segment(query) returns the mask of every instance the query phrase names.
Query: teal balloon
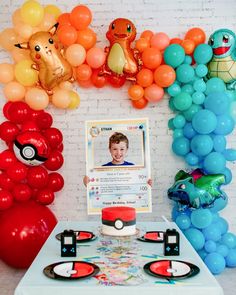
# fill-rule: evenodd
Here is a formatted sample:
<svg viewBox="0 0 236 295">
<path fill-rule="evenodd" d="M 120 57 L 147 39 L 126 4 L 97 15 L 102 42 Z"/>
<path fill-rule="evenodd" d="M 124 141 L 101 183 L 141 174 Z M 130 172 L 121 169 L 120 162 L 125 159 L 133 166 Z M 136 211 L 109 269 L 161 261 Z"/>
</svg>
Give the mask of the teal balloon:
<svg viewBox="0 0 236 295">
<path fill-rule="evenodd" d="M 224 92 L 212 92 L 206 96 L 204 103 L 205 108 L 212 111 L 214 114 L 218 115 L 222 115 L 228 112 L 229 108 L 229 100 L 227 94 Z"/>
<path fill-rule="evenodd" d="M 203 64 L 199 64 L 195 69 L 195 72 L 198 77 L 202 78 L 206 76 L 208 72 L 208 70 L 207 66 Z"/>
<path fill-rule="evenodd" d="M 164 60 L 166 64 L 171 66 L 174 68 L 178 67 L 180 65 L 184 62 L 185 56 L 185 52 L 182 46 L 181 46 L 177 44 L 171 44 L 165 49 L 164 54 Z"/>
<path fill-rule="evenodd" d="M 216 127 L 217 123 L 217 119 L 214 113 L 208 110 L 204 110 L 206 109 L 202 110 L 201 110 L 194 115 L 192 122 L 193 127 L 198 133 L 203 134 L 208 134 L 214 131 Z"/>
<path fill-rule="evenodd" d="M 169 107 L 173 112 L 177 111 L 177 110 L 174 104 L 174 100 L 173 102 L 174 98 L 172 97 L 170 97 L 169 101 L 168 105 L 169 103 Z"/>
<path fill-rule="evenodd" d="M 219 274 L 225 269 L 226 263 L 224 257 L 220 254 L 216 252 L 212 252 L 214 253 L 210 253 L 205 257 L 204 261 L 208 268 L 214 275 Z"/>
<path fill-rule="evenodd" d="M 176 70 L 176 77 L 179 82 L 184 83 L 188 83 L 193 80 L 194 76 L 194 71 L 193 67 L 187 64 L 183 64 L 179 66 L 178 66 Z"/>
<path fill-rule="evenodd" d="M 190 95 L 187 93 L 182 92 L 180 93 L 173 98 L 173 103 L 176 109 L 180 111 L 182 111 L 186 110 L 190 107 L 192 103 L 192 99 L 191 95 Z"/>
<path fill-rule="evenodd" d="M 203 92 L 197 91 L 192 94 L 192 99 L 193 103 L 197 104 L 198 105 L 204 104 L 203 103 L 205 99 L 205 96 Z"/>
<path fill-rule="evenodd" d="M 198 79 L 194 81 L 193 86 L 193 87 L 195 91 L 204 92 L 206 89 L 206 84 L 202 79 Z"/>
<path fill-rule="evenodd" d="M 208 135 L 195 135 L 192 139 L 190 144 L 192 152 L 196 155 L 199 156 L 205 156 L 211 152 L 213 148 L 213 142 L 210 136 Z"/>
<path fill-rule="evenodd" d="M 212 136 L 213 140 L 213 147 L 216 152 L 223 152 L 225 150 L 226 146 L 226 140 L 224 136 L 222 135 L 214 135 Z"/>
<path fill-rule="evenodd" d="M 204 169 L 208 174 L 219 174 L 223 172 L 225 168 L 226 162 L 225 157 L 220 153 L 216 152 L 212 152 L 206 156 L 203 163 Z"/>
<path fill-rule="evenodd" d="M 214 205 L 211 209 L 210 207 L 211 212 L 215 212 L 213 213 L 220 211 L 226 207 L 228 203 L 228 198 L 225 194 L 225 198 L 219 198 L 215 200 Z"/>
<path fill-rule="evenodd" d="M 173 118 L 171 118 L 170 120 L 169 118 L 168 124 L 168 128 L 172 130 L 174 130 L 175 127 L 173 123 Z"/>
<path fill-rule="evenodd" d="M 205 241 L 205 239 L 201 231 L 195 228 L 188 228 L 184 233 L 186 237 L 189 241 L 193 247 L 196 251 L 200 250 L 204 247 Z"/>
<path fill-rule="evenodd" d="M 216 227 L 214 223 L 211 224 L 202 230 L 202 232 L 206 240 L 219 241 L 221 238 L 221 233 L 220 229 Z"/>
<path fill-rule="evenodd" d="M 224 171 L 222 173 L 224 174 L 225 178 L 225 184 L 229 184 L 232 180 L 232 173 L 230 169 L 226 167 Z"/>
<path fill-rule="evenodd" d="M 183 128 L 186 122 L 185 118 L 183 117 L 185 116 L 180 115 L 176 115 L 176 116 L 173 120 L 173 124 L 175 128 Z"/>
<path fill-rule="evenodd" d="M 191 123 L 186 123 L 183 129 L 183 134 L 186 138 L 190 139 L 192 138 L 197 134 L 193 127 Z"/>
<path fill-rule="evenodd" d="M 229 251 L 229 248 L 226 246 L 222 244 L 218 244 L 220 245 L 217 245 L 216 250 L 217 253 L 221 254 L 224 258 L 228 255 Z"/>
<path fill-rule="evenodd" d="M 206 82 L 206 90 L 205 92 L 207 95 L 211 93 L 212 92 L 221 92 L 225 91 L 226 87 L 224 81 L 219 78 L 215 77 L 210 79 Z"/>
<path fill-rule="evenodd" d="M 226 263 L 226 266 L 229 267 L 236 267 L 236 249 L 230 249 L 225 259 Z"/>
<path fill-rule="evenodd" d="M 191 224 L 191 221 L 188 215 L 184 214 L 179 214 L 181 215 L 178 215 L 175 221 L 178 226 L 181 230 L 185 230 L 189 228 Z"/>
<path fill-rule="evenodd" d="M 174 130 L 173 134 L 173 138 L 175 139 L 181 137 L 183 137 L 183 129 L 178 129 L 178 128 Z"/>
<path fill-rule="evenodd" d="M 180 156 L 183 156 L 190 152 L 190 147 L 189 140 L 187 138 L 183 137 L 179 137 L 175 139 L 174 140 L 172 144 L 172 149 L 174 153 Z"/>
<path fill-rule="evenodd" d="M 191 221 L 193 225 L 197 228 L 202 229 L 208 227 L 212 222 L 212 214 L 210 210 L 208 209 L 198 209 L 194 211 L 193 211 L 191 215 Z"/>
<path fill-rule="evenodd" d="M 217 122 L 216 127 L 214 131 L 215 134 L 222 135 L 227 135 L 231 133 L 233 131 L 234 127 L 234 122 L 231 116 L 226 114 L 221 115 L 217 116 Z"/>
<path fill-rule="evenodd" d="M 224 156 L 227 161 L 235 161 L 236 159 L 236 150 L 234 149 L 226 149 L 223 153 Z"/>
<path fill-rule="evenodd" d="M 173 83 L 172 85 L 167 88 L 167 93 L 171 96 L 175 96 L 181 92 L 181 88 L 177 83 Z"/>
<path fill-rule="evenodd" d="M 192 57 L 188 55 L 186 55 L 184 61 L 185 64 L 187 64 L 191 65 L 192 61 Z"/>
<path fill-rule="evenodd" d="M 192 152 L 188 153 L 185 157 L 185 160 L 188 165 L 193 166 L 197 166 L 198 162 L 199 162 L 199 158 L 193 153 Z"/>
<path fill-rule="evenodd" d="M 204 249 L 207 250 L 205 251 L 209 253 L 217 251 L 216 250 L 216 243 L 213 241 L 209 240 L 205 242 Z"/>
<path fill-rule="evenodd" d="M 230 114 L 232 118 L 234 121 L 235 123 L 236 121 L 236 101 L 232 101 L 234 102 L 231 102 L 230 107 Z"/>
<path fill-rule="evenodd" d="M 213 55 L 213 51 L 210 45 L 206 44 L 199 44 L 194 51 L 194 59 L 197 64 L 206 64 L 211 60 Z"/>
<path fill-rule="evenodd" d="M 202 107 L 200 105 L 192 104 L 187 110 L 183 112 L 183 114 L 186 120 L 190 122 L 190 120 L 191 122 L 195 114 L 199 112 L 200 109 L 201 111 Z"/>
<path fill-rule="evenodd" d="M 190 84 L 184 84 L 186 85 L 182 86 L 181 91 L 187 93 L 191 95 L 194 93 L 194 89 L 192 85 Z"/>
<path fill-rule="evenodd" d="M 226 233 L 223 235 L 221 240 L 222 244 L 226 245 L 229 249 L 235 248 L 236 246 L 236 237 L 233 233 L 227 232 L 229 233 Z"/>
</svg>

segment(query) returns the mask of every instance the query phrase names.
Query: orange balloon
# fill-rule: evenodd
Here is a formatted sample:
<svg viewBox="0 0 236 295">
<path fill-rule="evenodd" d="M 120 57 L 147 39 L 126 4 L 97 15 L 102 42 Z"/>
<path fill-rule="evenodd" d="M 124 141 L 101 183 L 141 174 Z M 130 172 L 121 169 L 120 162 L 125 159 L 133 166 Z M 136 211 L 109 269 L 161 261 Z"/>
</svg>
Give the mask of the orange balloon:
<svg viewBox="0 0 236 295">
<path fill-rule="evenodd" d="M 77 33 L 76 29 L 72 26 L 68 24 L 60 27 L 58 31 L 58 37 L 60 41 L 63 45 L 69 46 L 75 43 L 77 39 Z"/>
<path fill-rule="evenodd" d="M 141 70 L 140 70 L 136 77 L 137 79 L 137 84 L 138 84 L 143 87 L 147 87 L 151 85 L 153 82 L 153 72 L 151 70 L 147 69 L 143 69 Z"/>
<path fill-rule="evenodd" d="M 90 10 L 87 6 L 81 5 L 77 5 L 79 6 L 74 7 L 71 13 L 70 14 L 70 21 L 73 26 L 78 30 L 82 30 L 86 29 L 91 22 L 92 18 L 92 14 Z"/>
<path fill-rule="evenodd" d="M 173 38 L 170 40 L 170 44 L 181 44 L 182 40 L 183 39 L 177 38 Z"/>
<path fill-rule="evenodd" d="M 162 61 L 162 57 L 161 52 L 156 48 L 153 47 L 145 49 L 143 53 L 142 54 L 142 59 L 144 66 L 148 68 L 149 69 L 155 69 L 160 65 Z"/>
<path fill-rule="evenodd" d="M 3 91 L 8 101 L 12 101 L 12 102 L 16 101 L 20 101 L 24 99 L 26 90 L 24 86 L 17 82 L 13 81 L 7 83 L 4 88 Z"/>
<path fill-rule="evenodd" d="M 160 101 L 163 97 L 164 96 L 164 92 L 163 88 L 158 86 L 159 85 L 153 84 L 151 85 L 146 88 L 145 89 L 144 95 L 146 99 L 150 102 L 156 102 Z"/>
<path fill-rule="evenodd" d="M 0 63 L 0 83 L 6 83 L 11 82 L 14 78 L 14 66 L 11 64 L 6 63 L 2 63 L 1 65 Z"/>
<path fill-rule="evenodd" d="M 137 85 L 132 85 L 128 90 L 128 94 L 131 100 L 139 100 L 143 97 L 144 93 L 144 90 L 142 86 L 135 84 Z"/>
<path fill-rule="evenodd" d="M 89 80 L 92 74 L 92 70 L 90 66 L 86 64 L 81 64 L 83 65 L 78 66 L 76 70 L 76 76 L 78 81 L 85 81 Z"/>
<path fill-rule="evenodd" d="M 171 66 L 167 65 L 161 65 L 155 70 L 154 75 L 154 80 L 157 85 L 161 87 L 169 87 L 175 80 L 176 76 L 175 71 Z"/>
<path fill-rule="evenodd" d="M 139 50 L 140 53 L 141 51 L 141 53 L 146 49 L 150 47 L 150 41 L 148 39 L 144 38 L 141 38 L 137 40 L 135 46 L 135 48 Z"/>
<path fill-rule="evenodd" d="M 188 31 L 187 32 L 184 39 L 188 39 L 194 41 L 194 42 L 196 46 L 200 44 L 205 42 L 206 38 L 205 32 L 200 28 L 196 27 L 197 28 L 193 28 Z"/>
<path fill-rule="evenodd" d="M 86 50 L 90 49 L 91 48 L 96 44 L 97 38 L 96 34 L 92 29 L 88 28 L 85 28 L 87 29 L 77 31 L 77 40 L 76 42 L 83 46 Z"/>
<path fill-rule="evenodd" d="M 20 49 L 16 47 L 15 47 L 11 52 L 13 60 L 17 63 L 22 60 L 26 59 L 30 59 L 30 51 Z"/>
<path fill-rule="evenodd" d="M 195 48 L 195 44 L 193 40 L 185 39 L 179 44 L 183 47 L 186 54 L 192 54 Z"/>
<path fill-rule="evenodd" d="M 89 79 L 84 81 L 80 80 L 80 82 L 78 79 L 78 83 L 80 87 L 87 88 L 91 88 L 93 85 L 91 79 Z"/>
<path fill-rule="evenodd" d="M 70 20 L 70 14 L 68 13 L 64 13 L 62 14 L 58 17 L 57 21 L 59 24 L 59 26 L 67 25 L 71 25 Z"/>
<path fill-rule="evenodd" d="M 16 33 L 14 29 L 12 28 L 7 28 L 0 32 L 0 47 L 3 47 L 4 49 L 9 51 L 14 49 L 14 46 L 17 42 L 18 44 L 18 38 L 19 38 Z"/>
<path fill-rule="evenodd" d="M 154 34 L 153 33 L 151 30 L 145 30 L 141 35 L 140 37 L 143 38 L 147 39 L 150 43 L 150 41 L 151 39 Z"/>
<path fill-rule="evenodd" d="M 142 98 L 138 100 L 132 100 L 132 104 L 134 108 L 138 109 L 142 109 L 146 107 L 148 103 L 147 99 L 143 98 Z"/>
</svg>

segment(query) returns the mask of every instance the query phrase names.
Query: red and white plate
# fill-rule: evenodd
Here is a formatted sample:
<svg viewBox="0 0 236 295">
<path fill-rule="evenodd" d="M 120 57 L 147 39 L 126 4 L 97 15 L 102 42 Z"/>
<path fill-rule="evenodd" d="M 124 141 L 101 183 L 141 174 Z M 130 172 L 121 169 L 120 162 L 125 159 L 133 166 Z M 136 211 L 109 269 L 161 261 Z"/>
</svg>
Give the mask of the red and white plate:
<svg viewBox="0 0 236 295">
<path fill-rule="evenodd" d="M 77 231 L 74 231 L 76 235 L 76 241 L 77 243 L 81 243 L 95 240 L 97 237 L 93 232 L 87 231 L 81 231 L 75 230 Z M 61 240 L 61 234 L 63 233 L 60 233 L 56 235 L 56 238 L 59 240 Z"/>
</svg>

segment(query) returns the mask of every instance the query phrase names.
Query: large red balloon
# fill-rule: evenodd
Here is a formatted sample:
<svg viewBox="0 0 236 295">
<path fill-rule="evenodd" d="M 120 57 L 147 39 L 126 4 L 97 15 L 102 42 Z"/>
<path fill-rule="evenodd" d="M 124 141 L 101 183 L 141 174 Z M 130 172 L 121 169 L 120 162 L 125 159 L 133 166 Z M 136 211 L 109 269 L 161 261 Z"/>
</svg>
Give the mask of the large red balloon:
<svg viewBox="0 0 236 295">
<path fill-rule="evenodd" d="M 15 268 L 25 268 L 29 267 L 42 246 L 55 226 L 57 222 L 56 218 L 49 208 L 36 203 L 32 201 L 33 202 L 28 202 L 15 204 L 12 208 L 4 211 L 0 216 L 0 236 L 2 237 L 0 245 L 0 258 L 6 263 Z"/>
</svg>

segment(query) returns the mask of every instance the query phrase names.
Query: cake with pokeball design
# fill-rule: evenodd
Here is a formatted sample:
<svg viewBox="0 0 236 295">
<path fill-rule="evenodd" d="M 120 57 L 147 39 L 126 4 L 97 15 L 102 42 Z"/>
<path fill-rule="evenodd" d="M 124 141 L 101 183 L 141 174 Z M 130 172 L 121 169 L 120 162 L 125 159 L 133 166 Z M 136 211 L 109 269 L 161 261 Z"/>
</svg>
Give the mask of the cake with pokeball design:
<svg viewBox="0 0 236 295">
<path fill-rule="evenodd" d="M 112 207 L 107 207 L 102 209 L 102 232 L 104 235 L 119 236 L 127 236 L 136 234 L 136 213 L 135 209 L 131 207 L 121 206 L 116 206 Z"/>
</svg>

